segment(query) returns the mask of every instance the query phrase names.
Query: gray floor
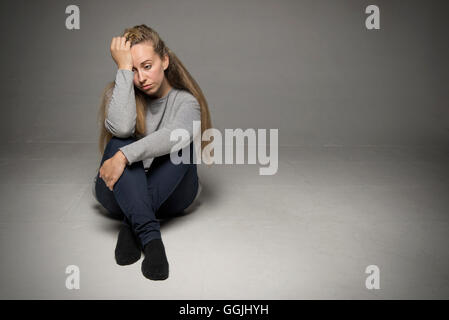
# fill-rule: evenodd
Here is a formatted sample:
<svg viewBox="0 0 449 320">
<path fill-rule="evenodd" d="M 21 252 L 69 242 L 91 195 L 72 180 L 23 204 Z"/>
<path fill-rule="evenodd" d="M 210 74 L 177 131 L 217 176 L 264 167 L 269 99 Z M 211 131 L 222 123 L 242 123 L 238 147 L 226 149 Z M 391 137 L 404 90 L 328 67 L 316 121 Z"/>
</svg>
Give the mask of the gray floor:
<svg viewBox="0 0 449 320">
<path fill-rule="evenodd" d="M 197 207 L 187 215 L 162 224 L 162 233 L 170 265 L 170 277 L 165 281 L 150 281 L 142 276 L 140 269 L 142 259 L 132 266 L 122 267 L 115 264 L 113 255 L 119 222 L 105 217 L 104 212 L 91 194 L 91 182 L 99 161 L 96 144 L 88 143 L 1 144 L 0 271 L 0 298 L 31 299 L 132 299 L 356 299 L 449 298 L 449 196 L 449 151 L 440 148 L 364 147 L 280 148 L 279 170 L 276 176 L 258 176 L 258 165 L 218 165 L 208 168 L 201 166 L 199 172 L 204 188 Z M 380 268 L 380 290 L 368 290 L 365 286 L 365 267 L 373 264 Z M 67 265 L 77 265 L 80 270 L 80 290 L 68 290 L 65 286 Z"/>
</svg>

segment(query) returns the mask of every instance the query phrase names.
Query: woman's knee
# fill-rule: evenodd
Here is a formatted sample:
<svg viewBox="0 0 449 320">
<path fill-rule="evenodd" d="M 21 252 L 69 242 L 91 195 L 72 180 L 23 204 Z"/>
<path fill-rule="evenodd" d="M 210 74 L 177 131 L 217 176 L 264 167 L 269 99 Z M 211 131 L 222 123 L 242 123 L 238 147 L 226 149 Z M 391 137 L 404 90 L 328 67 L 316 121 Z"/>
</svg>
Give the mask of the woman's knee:
<svg viewBox="0 0 449 320">
<path fill-rule="evenodd" d="M 113 218 L 119 219 L 123 218 L 124 215 L 120 207 L 114 197 L 112 193 L 106 186 L 103 180 L 99 178 L 98 173 L 94 181 L 94 196 L 99 203 L 106 209 L 107 215 Z"/>
<path fill-rule="evenodd" d="M 105 148 L 105 153 L 112 154 L 110 153 L 114 154 L 116 152 L 122 147 L 132 143 L 136 141 L 136 138 L 132 137 L 124 138 L 119 138 L 114 136 L 110 139 Z"/>
</svg>

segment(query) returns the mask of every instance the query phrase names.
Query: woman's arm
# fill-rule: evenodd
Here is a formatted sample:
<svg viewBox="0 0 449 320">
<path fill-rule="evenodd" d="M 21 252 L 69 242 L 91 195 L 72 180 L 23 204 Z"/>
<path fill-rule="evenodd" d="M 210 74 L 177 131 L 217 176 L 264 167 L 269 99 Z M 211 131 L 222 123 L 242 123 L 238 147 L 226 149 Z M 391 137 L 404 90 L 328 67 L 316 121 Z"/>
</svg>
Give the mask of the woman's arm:
<svg viewBox="0 0 449 320">
<path fill-rule="evenodd" d="M 192 141 L 193 137 L 197 132 L 193 133 L 193 121 L 201 121 L 201 111 L 200 106 L 196 99 L 190 95 L 185 98 L 174 117 L 167 125 L 139 140 L 120 148 L 128 160 L 130 164 L 149 158 L 153 158 L 177 151 L 171 149 L 180 141 L 171 141 L 170 137 L 172 130 L 180 128 L 187 130 L 190 137 L 190 142 Z"/>
<path fill-rule="evenodd" d="M 126 138 L 134 134 L 136 122 L 136 106 L 133 79 L 134 75 L 133 71 L 126 69 L 118 69 L 116 75 L 115 84 L 107 108 L 107 112 L 104 123 L 107 130 L 114 136 L 122 138 Z"/>
<path fill-rule="evenodd" d="M 113 37 L 110 47 L 110 53 L 118 68 L 111 98 L 108 104 L 107 113 L 105 119 L 105 126 L 107 130 L 117 137 L 126 138 L 134 134 L 136 121 L 136 106 L 133 80 L 134 74 L 132 70 L 133 65 L 132 55 L 130 49 L 131 45 L 130 40 L 126 41 L 126 33 L 124 37 Z"/>
</svg>

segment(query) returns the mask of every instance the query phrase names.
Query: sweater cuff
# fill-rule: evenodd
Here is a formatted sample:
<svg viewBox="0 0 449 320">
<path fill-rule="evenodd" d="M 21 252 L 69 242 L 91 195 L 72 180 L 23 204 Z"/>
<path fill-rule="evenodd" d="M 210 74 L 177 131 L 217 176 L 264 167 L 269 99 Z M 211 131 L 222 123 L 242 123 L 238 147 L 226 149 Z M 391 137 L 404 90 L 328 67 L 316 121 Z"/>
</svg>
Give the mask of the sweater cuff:
<svg viewBox="0 0 449 320">
<path fill-rule="evenodd" d="M 123 152 L 123 153 L 127 159 L 129 163 L 127 164 L 129 165 L 134 164 L 132 163 L 136 162 L 136 155 L 133 154 L 131 150 L 126 147 L 129 145 L 121 147 L 118 149 Z"/>
<path fill-rule="evenodd" d="M 118 69 L 118 72 L 122 72 L 122 73 L 130 75 L 134 75 L 134 72 L 130 70 L 126 69 Z"/>
</svg>

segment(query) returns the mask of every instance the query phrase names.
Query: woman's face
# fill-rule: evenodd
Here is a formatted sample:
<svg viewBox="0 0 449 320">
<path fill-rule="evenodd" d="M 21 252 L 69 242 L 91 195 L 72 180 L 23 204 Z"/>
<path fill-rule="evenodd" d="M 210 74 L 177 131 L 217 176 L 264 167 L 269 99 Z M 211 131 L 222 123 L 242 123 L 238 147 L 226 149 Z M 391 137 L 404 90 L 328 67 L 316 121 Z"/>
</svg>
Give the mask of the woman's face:
<svg viewBox="0 0 449 320">
<path fill-rule="evenodd" d="M 134 84 L 138 89 L 150 96 L 160 96 L 161 86 L 164 86 L 165 78 L 164 71 L 168 66 L 169 60 L 167 56 L 163 57 L 166 59 L 161 59 L 157 53 L 155 53 L 152 45 L 148 43 L 138 43 L 130 48 L 133 60 Z"/>
</svg>

